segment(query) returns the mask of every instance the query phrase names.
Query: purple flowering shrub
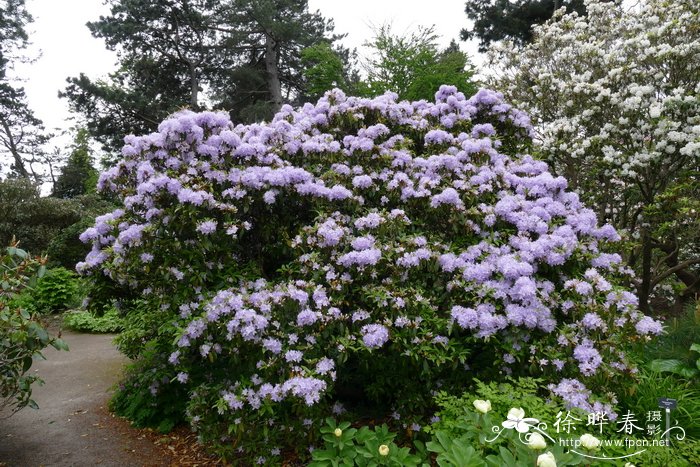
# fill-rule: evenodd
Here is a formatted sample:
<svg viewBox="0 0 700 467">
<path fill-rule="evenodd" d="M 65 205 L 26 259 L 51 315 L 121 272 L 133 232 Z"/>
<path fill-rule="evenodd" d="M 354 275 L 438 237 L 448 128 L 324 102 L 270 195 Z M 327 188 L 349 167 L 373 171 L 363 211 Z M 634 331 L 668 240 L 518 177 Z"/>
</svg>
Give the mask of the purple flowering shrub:
<svg viewBox="0 0 700 467">
<path fill-rule="evenodd" d="M 639 313 L 635 296 L 622 286 L 630 273 L 609 246 L 620 238 L 610 225 L 598 226 L 595 215 L 567 187 L 566 179 L 550 175 L 545 164 L 527 155 L 533 133 L 528 117 L 504 102 L 500 94 L 484 89 L 468 99 L 451 86 L 442 86 L 434 102 L 398 102 L 392 93 L 373 99 L 347 97 L 337 90 L 297 110 L 285 105 L 270 123 L 232 126 L 226 114 L 182 112 L 163 122 L 156 134 L 127 138 L 120 163 L 100 176 L 99 188 L 123 198 L 124 208 L 99 218 L 81 237 L 94 248 L 78 269 L 149 303 L 159 329 L 141 334 L 142 341 L 157 339 L 172 368 L 173 385 L 186 385 L 191 397 L 187 415 L 204 438 L 230 448 L 247 448 L 246 456 L 273 455 L 286 446 L 306 446 L 323 419 L 331 413 L 370 407 L 379 418 L 392 413 L 406 423 L 426 421 L 437 388 L 460 394 L 474 378 L 493 380 L 510 375 L 533 375 L 551 382 L 550 390 L 572 406 L 588 409 L 610 408 L 615 394 L 605 393 L 636 370 L 622 350 L 626 341 L 659 333 L 661 324 Z"/>
</svg>

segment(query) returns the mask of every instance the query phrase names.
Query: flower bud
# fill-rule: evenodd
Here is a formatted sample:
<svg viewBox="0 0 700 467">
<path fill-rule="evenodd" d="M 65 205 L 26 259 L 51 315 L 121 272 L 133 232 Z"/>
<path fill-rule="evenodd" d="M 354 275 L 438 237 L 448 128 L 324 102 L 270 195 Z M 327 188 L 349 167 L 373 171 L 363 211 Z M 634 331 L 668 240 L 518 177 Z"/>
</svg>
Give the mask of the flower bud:
<svg viewBox="0 0 700 467">
<path fill-rule="evenodd" d="M 477 411 L 483 414 L 485 414 L 491 410 L 491 405 L 490 401 L 486 400 L 476 400 L 472 403 Z"/>
<path fill-rule="evenodd" d="M 598 438 L 590 434 L 585 434 L 580 437 L 580 442 L 582 447 L 589 450 L 595 450 L 600 446 L 601 442 Z"/>
<path fill-rule="evenodd" d="M 547 444 L 543 436 L 539 433 L 535 432 L 530 435 L 528 442 L 528 447 L 534 450 L 538 450 L 546 448 Z"/>
<path fill-rule="evenodd" d="M 334 431 L 334 433 L 336 437 L 340 437 L 342 434 L 343 433 L 341 429 L 340 428 L 336 428 Z"/>
<path fill-rule="evenodd" d="M 379 446 L 379 454 L 382 456 L 387 456 L 389 453 L 389 448 L 387 445 L 383 444 Z"/>
<path fill-rule="evenodd" d="M 537 459 L 537 467 L 557 467 L 556 460 L 554 456 L 551 452 L 546 452 L 546 453 L 539 455 Z"/>
<path fill-rule="evenodd" d="M 507 414 L 507 418 L 511 420 L 521 420 L 525 418 L 525 411 L 521 408 L 511 408 Z"/>
</svg>

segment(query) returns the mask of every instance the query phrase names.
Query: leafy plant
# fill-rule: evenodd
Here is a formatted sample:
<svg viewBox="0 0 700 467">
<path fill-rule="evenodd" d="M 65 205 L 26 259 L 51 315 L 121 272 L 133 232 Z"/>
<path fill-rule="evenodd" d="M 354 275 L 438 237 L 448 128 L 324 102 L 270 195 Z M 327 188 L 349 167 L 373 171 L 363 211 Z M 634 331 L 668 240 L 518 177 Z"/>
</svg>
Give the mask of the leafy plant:
<svg viewBox="0 0 700 467">
<path fill-rule="evenodd" d="M 481 456 L 469 442 L 467 438 L 463 438 L 453 439 L 447 432 L 441 431 L 437 431 L 434 436 L 435 441 L 426 442 L 426 446 L 429 451 L 437 454 L 437 462 L 439 466 L 485 467 L 487 465 Z"/>
<path fill-rule="evenodd" d="M 116 309 L 112 308 L 101 316 L 97 316 L 91 312 L 86 310 L 68 311 L 63 317 L 63 325 L 68 328 L 72 329 L 76 331 L 91 333 L 119 333 L 123 328 L 123 321 Z"/>
<path fill-rule="evenodd" d="M 523 377 L 519 378 L 507 378 L 502 382 L 494 381 L 487 383 L 475 379 L 474 391 L 467 391 L 459 396 L 449 394 L 441 390 L 434 399 L 439 408 L 437 413 L 439 420 L 431 425 L 427 430 L 443 430 L 455 435 L 464 434 L 464 419 L 473 413 L 473 400 L 488 400 L 494 413 L 506 413 L 514 406 L 520 407 L 528 413 L 533 413 L 545 420 L 554 420 L 558 412 L 564 410 L 563 405 L 555 403 L 551 398 L 542 379 Z M 486 421 L 490 424 L 490 419 L 486 415 Z M 476 423 L 475 417 L 471 422 Z"/>
<path fill-rule="evenodd" d="M 26 406 L 37 408 L 36 404 L 31 398 L 32 384 L 42 384 L 42 380 L 37 376 L 29 373 L 34 358 L 43 358 L 41 351 L 50 345 L 59 350 L 68 350 L 66 344 L 60 339 L 50 336 L 38 320 L 36 314 L 14 305 L 13 301 L 19 293 L 36 284 L 38 278 L 43 277 L 45 258 L 32 257 L 22 250 L 13 242 L 0 257 L 0 409 L 11 408 L 11 414 Z"/>
<path fill-rule="evenodd" d="M 622 410 L 629 410 L 634 413 L 646 413 L 651 410 L 657 410 L 658 404 L 658 399 L 663 397 L 677 400 L 677 407 L 673 412 L 673 420 L 686 431 L 687 435 L 700 440 L 700 392 L 695 381 L 689 381 L 672 374 L 662 374 L 645 369 L 641 369 L 639 373 L 637 383 L 628 387 L 627 391 L 620 393 L 619 404 Z"/>
<path fill-rule="evenodd" d="M 79 304 L 80 279 L 73 272 L 61 267 L 50 269 L 37 283 L 36 286 L 32 291 L 31 295 L 35 302 L 35 307 L 39 312 L 46 313 L 54 313 L 62 311 L 75 306 Z"/>
<path fill-rule="evenodd" d="M 650 364 L 650 369 L 659 373 L 667 372 L 679 375 L 685 378 L 691 379 L 697 377 L 700 373 L 700 356 L 697 356 L 697 359 L 694 358 L 690 365 L 686 362 L 677 359 L 653 360 Z M 700 344 L 695 343 L 690 346 L 689 351 L 700 354 Z"/>
<path fill-rule="evenodd" d="M 411 454 L 409 447 L 399 447 L 394 441 L 396 434 L 389 431 L 386 424 L 371 429 L 366 426 L 357 429 L 350 427 L 349 421 L 337 424 L 334 419 L 328 418 L 325 425 L 320 429 L 325 448 L 312 451 L 313 462 L 308 465 L 312 467 L 333 466 L 369 466 L 404 466 L 408 467 L 421 465 L 422 460 L 420 456 Z"/>
<path fill-rule="evenodd" d="M 140 359 L 130 364 L 125 371 L 124 377 L 117 387 L 109 405 L 111 411 L 118 415 L 129 419 L 134 426 L 154 428 L 163 433 L 168 432 L 180 423 L 184 422 L 184 408 L 186 401 L 186 396 L 181 386 L 169 384 L 174 377 L 171 367 L 167 365 L 154 349 L 149 349 Z"/>
</svg>

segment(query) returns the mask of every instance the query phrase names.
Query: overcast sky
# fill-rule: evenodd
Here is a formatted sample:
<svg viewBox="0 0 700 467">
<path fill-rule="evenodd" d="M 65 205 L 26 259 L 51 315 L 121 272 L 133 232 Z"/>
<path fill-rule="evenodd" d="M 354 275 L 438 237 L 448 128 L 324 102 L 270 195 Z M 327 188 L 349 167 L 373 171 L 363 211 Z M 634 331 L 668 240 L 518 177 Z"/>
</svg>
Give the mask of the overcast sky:
<svg viewBox="0 0 700 467">
<path fill-rule="evenodd" d="M 33 45 L 29 53 L 34 56 L 42 55 L 35 63 L 28 65 L 19 65 L 15 71 L 18 76 L 27 79 L 24 84 L 31 107 L 48 128 L 66 128 L 72 126 L 67 120 L 70 115 L 65 102 L 57 97 L 58 90 L 64 88 L 66 77 L 77 76 L 82 72 L 93 78 L 104 76 L 115 68 L 114 55 L 106 50 L 102 41 L 91 36 L 85 24 L 109 13 L 102 0 L 27 0 L 27 5 L 35 20 L 29 27 L 31 41 Z M 372 36 L 372 25 L 391 23 L 396 34 L 414 30 L 419 26 L 435 25 L 436 31 L 441 37 L 441 45 L 445 46 L 453 39 L 458 39 L 460 29 L 467 23 L 463 0 L 439 0 L 431 2 L 412 0 L 309 0 L 310 9 L 319 10 L 325 17 L 334 19 L 337 33 L 346 33 L 345 45 L 351 48 L 358 47 Z M 460 46 L 473 57 L 476 53 L 476 45 L 461 42 Z"/>
</svg>

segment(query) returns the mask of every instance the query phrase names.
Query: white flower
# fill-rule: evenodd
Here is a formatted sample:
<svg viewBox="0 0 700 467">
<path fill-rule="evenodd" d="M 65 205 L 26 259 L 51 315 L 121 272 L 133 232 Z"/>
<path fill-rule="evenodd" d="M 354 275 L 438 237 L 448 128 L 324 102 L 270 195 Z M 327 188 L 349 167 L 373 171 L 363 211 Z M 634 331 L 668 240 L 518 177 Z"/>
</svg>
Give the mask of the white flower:
<svg viewBox="0 0 700 467">
<path fill-rule="evenodd" d="M 342 430 L 340 428 L 336 428 L 334 431 L 334 435 L 337 437 L 340 437 L 342 434 Z"/>
<path fill-rule="evenodd" d="M 539 433 L 536 432 L 531 434 L 527 444 L 529 448 L 534 450 L 538 450 L 546 448 L 547 444 L 543 436 Z"/>
<path fill-rule="evenodd" d="M 379 446 L 379 454 L 382 456 L 387 456 L 389 453 L 389 448 L 387 445 L 383 444 Z"/>
<path fill-rule="evenodd" d="M 598 438 L 590 434 L 585 434 L 580 437 L 580 442 L 582 447 L 586 449 L 593 450 L 597 449 L 600 446 L 601 442 Z"/>
<path fill-rule="evenodd" d="M 474 400 L 473 404 L 476 410 L 481 413 L 485 414 L 490 411 L 492 407 L 490 401 L 488 400 Z"/>
<path fill-rule="evenodd" d="M 502 422 L 502 426 L 507 429 L 515 429 L 521 433 L 528 433 L 530 426 L 535 425 L 540 422 L 538 419 L 530 418 L 525 418 L 525 411 L 521 408 L 511 408 L 508 413 L 506 421 Z"/>
<path fill-rule="evenodd" d="M 628 462 L 623 466 L 626 467 L 636 467 L 635 465 L 629 462 Z"/>
<path fill-rule="evenodd" d="M 537 459 L 537 467 L 556 467 L 557 465 L 556 460 L 554 456 L 551 452 L 546 452 L 546 453 L 539 455 Z"/>
</svg>

